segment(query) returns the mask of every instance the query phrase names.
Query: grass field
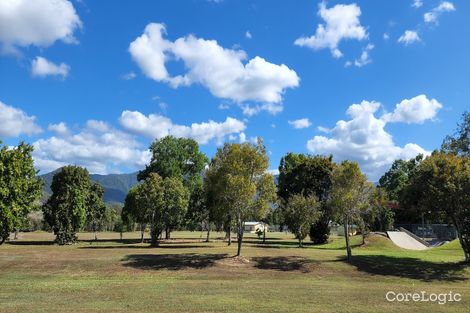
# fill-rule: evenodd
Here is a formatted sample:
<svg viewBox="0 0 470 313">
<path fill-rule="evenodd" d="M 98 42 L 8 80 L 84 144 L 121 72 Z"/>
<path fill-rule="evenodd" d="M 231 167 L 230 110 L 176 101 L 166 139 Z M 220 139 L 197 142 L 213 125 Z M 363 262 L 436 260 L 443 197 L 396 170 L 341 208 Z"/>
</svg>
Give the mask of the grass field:
<svg viewBox="0 0 470 313">
<path fill-rule="evenodd" d="M 85 233 L 79 235 L 80 243 L 69 246 L 52 245 L 52 235 L 47 233 L 21 233 L 19 239 L 0 246 L 0 312 L 254 312 L 437 312 L 470 312 L 470 270 L 462 265 L 463 255 L 458 242 L 453 242 L 439 248 L 418 252 L 400 249 L 381 236 L 370 236 L 364 246 L 360 246 L 361 238 L 353 237 L 353 264 L 346 264 L 343 238 L 333 237 L 328 245 L 298 247 L 290 234 L 268 233 L 268 242 L 264 246 L 255 236 L 248 236 L 241 252 L 247 261 L 233 259 L 237 244 L 228 247 L 221 239 L 221 234 L 213 234 L 211 243 L 203 243 L 204 233 L 175 232 L 172 240 L 164 243 L 158 248 L 149 248 L 147 244 L 139 244 L 138 233 L 124 234 L 124 244 L 117 233 L 99 233 L 99 242 L 93 242 L 93 234 Z M 429 302 L 409 303 L 388 302 L 385 298 L 386 291 L 441 293 L 453 292 L 462 294 L 462 301 L 441 305 Z"/>
</svg>

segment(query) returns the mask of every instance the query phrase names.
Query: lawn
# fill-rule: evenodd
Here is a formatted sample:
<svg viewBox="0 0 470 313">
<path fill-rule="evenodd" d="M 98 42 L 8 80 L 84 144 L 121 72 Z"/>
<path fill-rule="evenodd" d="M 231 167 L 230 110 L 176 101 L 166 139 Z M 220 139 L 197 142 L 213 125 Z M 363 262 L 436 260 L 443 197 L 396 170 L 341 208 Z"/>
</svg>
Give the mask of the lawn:
<svg viewBox="0 0 470 313">
<path fill-rule="evenodd" d="M 21 233 L 19 239 L 0 246 L 0 312 L 257 312 L 468 312 L 470 305 L 470 270 L 462 265 L 463 255 L 458 242 L 453 242 L 442 247 L 420 252 L 409 251 L 398 248 L 385 238 L 378 236 L 370 236 L 364 246 L 360 237 L 353 237 L 353 264 L 346 264 L 343 238 L 335 237 L 326 245 L 297 248 L 296 242 L 289 233 L 268 233 L 268 243 L 263 245 L 255 236 L 247 236 L 241 252 L 247 260 L 235 260 L 236 243 L 229 247 L 221 240 L 223 234 L 212 234 L 210 243 L 204 243 L 205 233 L 175 232 L 172 239 L 155 249 L 139 242 L 139 233 L 124 234 L 124 242 L 120 241 L 117 233 L 100 233 L 98 242 L 93 241 L 93 234 L 83 233 L 79 235 L 80 243 L 69 246 L 52 245 L 52 235 L 47 233 Z M 462 294 L 462 301 L 441 305 L 429 302 L 409 303 L 388 302 L 385 298 L 386 291 L 442 293 L 452 292 Z"/>
</svg>

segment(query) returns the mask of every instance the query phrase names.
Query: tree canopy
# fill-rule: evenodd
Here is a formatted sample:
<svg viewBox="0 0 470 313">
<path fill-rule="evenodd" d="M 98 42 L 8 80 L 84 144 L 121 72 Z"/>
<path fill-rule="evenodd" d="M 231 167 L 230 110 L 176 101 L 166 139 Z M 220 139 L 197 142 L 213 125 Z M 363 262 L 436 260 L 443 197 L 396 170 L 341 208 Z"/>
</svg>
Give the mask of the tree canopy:
<svg viewBox="0 0 470 313">
<path fill-rule="evenodd" d="M 28 214 L 34 209 L 38 207 L 42 192 L 42 181 L 36 177 L 36 173 L 32 156 L 33 147 L 22 142 L 16 147 L 10 149 L 6 146 L 0 147 L 0 244 L 2 244 L 13 230 L 18 230 L 24 223 Z"/>
</svg>

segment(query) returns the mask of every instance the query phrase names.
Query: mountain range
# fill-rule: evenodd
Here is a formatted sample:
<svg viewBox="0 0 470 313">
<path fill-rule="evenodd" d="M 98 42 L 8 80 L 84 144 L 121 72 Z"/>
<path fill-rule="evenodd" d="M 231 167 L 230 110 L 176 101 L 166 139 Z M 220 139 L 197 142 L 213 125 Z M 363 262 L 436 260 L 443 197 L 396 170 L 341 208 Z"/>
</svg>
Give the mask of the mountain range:
<svg viewBox="0 0 470 313">
<path fill-rule="evenodd" d="M 125 198 L 130 188 L 137 184 L 137 172 L 126 174 L 112 174 L 104 175 L 94 174 L 90 174 L 90 177 L 93 182 L 99 182 L 104 189 L 104 194 L 103 198 L 106 203 L 124 203 Z M 46 199 L 52 192 L 50 188 L 54 174 L 61 170 L 59 169 L 55 170 L 55 171 L 45 174 L 38 176 L 44 181 L 44 185 L 43 189 Z"/>
</svg>

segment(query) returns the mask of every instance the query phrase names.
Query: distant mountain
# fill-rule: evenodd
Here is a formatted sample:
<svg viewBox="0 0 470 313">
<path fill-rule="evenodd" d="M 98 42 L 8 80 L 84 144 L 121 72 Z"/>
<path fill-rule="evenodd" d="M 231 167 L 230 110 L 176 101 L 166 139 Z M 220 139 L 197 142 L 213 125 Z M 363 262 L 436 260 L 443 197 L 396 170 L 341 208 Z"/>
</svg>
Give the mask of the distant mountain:
<svg viewBox="0 0 470 313">
<path fill-rule="evenodd" d="M 128 192 L 130 188 L 137 184 L 137 172 L 133 173 L 127 174 L 109 174 L 107 175 L 91 174 L 90 177 L 93 182 L 99 182 L 104 189 L 104 201 L 107 203 L 123 203 Z M 44 180 L 44 193 L 47 198 L 52 192 L 50 188 L 54 174 L 58 172 L 60 169 L 54 171 L 40 176 L 38 176 Z"/>
</svg>

